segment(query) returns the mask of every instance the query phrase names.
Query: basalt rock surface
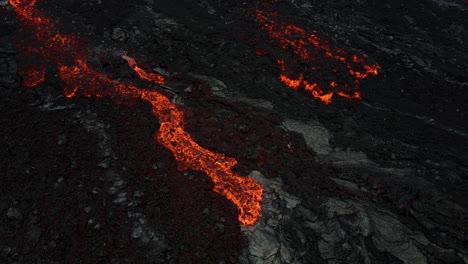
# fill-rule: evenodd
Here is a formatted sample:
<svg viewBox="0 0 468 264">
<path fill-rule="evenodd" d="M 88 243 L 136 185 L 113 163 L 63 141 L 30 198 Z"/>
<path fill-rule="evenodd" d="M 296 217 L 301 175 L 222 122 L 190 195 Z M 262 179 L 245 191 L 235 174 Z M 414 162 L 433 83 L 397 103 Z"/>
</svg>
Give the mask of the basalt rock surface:
<svg viewBox="0 0 468 264">
<path fill-rule="evenodd" d="M 213 185 L 204 174 L 191 171 L 179 171 L 171 153 L 151 138 L 159 126 L 148 104 L 116 105 L 109 99 L 79 97 L 67 100 L 62 94 L 63 82 L 58 78 L 56 69 L 49 69 L 45 82 L 34 88 L 24 88 L 19 71 L 33 59 L 24 55 L 19 47 L 21 26 L 8 1 L 0 1 L 0 263 L 352 263 L 468 263 L 468 123 L 467 119 L 468 57 L 468 4 L 463 0 L 381 1 L 269 1 L 269 6 L 283 14 L 282 18 L 320 36 L 334 46 L 355 54 L 362 54 L 382 67 L 379 74 L 361 81 L 362 101 L 351 101 L 337 97 L 327 107 L 304 92 L 291 90 L 278 80 L 279 68 L 275 60 L 286 52 L 273 44 L 255 19 L 254 11 L 263 5 L 259 2 L 205 0 L 201 1 L 108 1 L 43 0 L 36 6 L 55 19 L 61 30 L 85 38 L 91 64 L 116 79 L 159 90 L 187 111 L 186 129 L 201 146 L 237 159 L 236 172 L 259 182 L 264 188 L 262 216 L 254 227 L 243 227 L 237 222 L 237 207 L 211 190 Z M 167 84 L 158 86 L 139 80 L 120 55 L 129 53 L 148 70 L 166 76 Z"/>
</svg>

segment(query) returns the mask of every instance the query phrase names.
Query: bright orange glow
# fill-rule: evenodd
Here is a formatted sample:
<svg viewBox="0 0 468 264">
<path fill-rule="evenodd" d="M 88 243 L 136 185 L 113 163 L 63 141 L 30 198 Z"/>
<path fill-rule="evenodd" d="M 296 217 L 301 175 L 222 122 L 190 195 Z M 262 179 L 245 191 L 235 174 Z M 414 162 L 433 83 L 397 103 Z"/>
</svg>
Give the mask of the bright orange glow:
<svg viewBox="0 0 468 264">
<path fill-rule="evenodd" d="M 152 106 L 152 114 L 160 120 L 160 130 L 154 134 L 154 139 L 172 152 L 180 170 L 190 169 L 203 172 L 214 182 L 214 191 L 222 195 L 235 204 L 239 211 L 238 220 L 244 225 L 254 225 L 261 215 L 261 205 L 263 189 L 261 185 L 249 178 L 238 175 L 232 171 L 237 161 L 222 154 L 213 152 L 198 145 L 184 129 L 185 123 L 183 110 L 177 105 L 173 103 L 164 95 L 154 90 L 148 89 L 141 89 L 131 84 L 113 80 L 104 74 L 90 67 L 87 62 L 87 55 L 80 46 L 77 38 L 73 35 L 59 34 L 51 20 L 33 7 L 35 0 L 9 0 L 12 6 L 23 24 L 31 27 L 35 37 L 42 47 L 35 51 L 45 59 L 57 65 L 59 76 L 65 83 L 64 94 L 68 99 L 79 94 L 90 97 L 110 97 L 118 103 L 122 103 L 129 100 L 143 100 L 149 102 Z M 164 76 L 153 73 L 148 73 L 138 66 L 134 59 L 125 55 L 123 57 L 140 78 L 160 84 L 165 82 Z"/>
<path fill-rule="evenodd" d="M 266 13 L 266 11 L 256 10 L 256 19 L 261 25 L 263 30 L 267 31 L 271 40 L 277 42 L 282 49 L 289 50 L 298 58 L 295 61 L 302 63 L 312 63 L 318 61 L 335 61 L 329 64 L 338 64 L 340 68 L 345 68 L 347 72 L 343 72 L 336 69 L 331 70 L 332 74 L 335 76 L 348 74 L 353 80 L 352 85 L 345 83 L 341 83 L 337 80 L 331 81 L 321 87 L 317 82 L 308 83 L 305 72 L 299 74 L 299 79 L 293 79 L 287 76 L 290 74 L 284 60 L 278 59 L 277 61 L 280 66 L 281 72 L 279 79 L 287 86 L 297 91 L 301 87 L 315 98 L 326 104 L 330 103 L 334 94 L 349 99 L 361 99 L 359 79 L 364 79 L 370 76 L 377 75 L 380 66 L 376 63 L 370 65 L 366 64 L 364 58 L 356 55 L 350 55 L 342 49 L 336 48 L 332 48 L 328 42 L 320 39 L 317 35 L 307 32 L 304 29 L 293 24 L 285 24 L 277 22 L 279 15 L 275 12 Z M 314 66 L 309 69 L 315 71 L 320 67 Z M 290 68 L 294 69 L 296 65 L 291 65 Z"/>
<path fill-rule="evenodd" d="M 157 83 L 158 84 L 164 84 L 165 80 L 163 76 L 155 73 L 148 73 L 138 66 L 138 65 L 134 59 L 126 55 L 123 55 L 122 58 L 127 61 L 128 65 L 137 73 L 140 78 Z"/>
<path fill-rule="evenodd" d="M 290 78 L 283 74 L 281 74 L 279 78 L 282 82 L 291 88 L 295 90 L 297 90 L 303 81 L 303 76 L 301 75 L 300 74 L 299 78 L 294 80 Z"/>
</svg>

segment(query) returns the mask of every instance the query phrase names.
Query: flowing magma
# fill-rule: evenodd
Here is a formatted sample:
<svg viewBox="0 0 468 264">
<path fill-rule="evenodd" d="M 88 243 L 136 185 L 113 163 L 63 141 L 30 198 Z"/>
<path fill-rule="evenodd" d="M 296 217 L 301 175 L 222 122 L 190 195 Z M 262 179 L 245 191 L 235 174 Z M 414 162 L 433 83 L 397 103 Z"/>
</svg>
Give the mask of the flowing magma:
<svg viewBox="0 0 468 264">
<path fill-rule="evenodd" d="M 117 103 L 123 103 L 134 100 L 143 100 L 149 102 L 152 107 L 152 113 L 160 122 L 159 130 L 154 134 L 154 139 L 172 152 L 180 170 L 189 169 L 205 173 L 212 181 L 214 185 L 213 190 L 230 200 L 238 209 L 238 221 L 245 226 L 254 225 L 261 215 L 261 206 L 263 189 L 261 185 L 250 178 L 239 175 L 233 172 L 233 168 L 238 162 L 234 159 L 206 149 L 197 144 L 184 129 L 185 125 L 184 112 L 179 106 L 171 102 L 169 98 L 154 89 L 142 89 L 130 83 L 114 80 L 104 73 L 91 67 L 87 61 L 87 53 L 83 48 L 82 41 L 73 34 L 63 34 L 59 32 L 53 20 L 34 7 L 36 0 L 9 0 L 22 24 L 32 32 L 36 44 L 23 49 L 33 56 L 41 57 L 41 62 L 27 68 L 23 76 L 23 84 L 28 87 L 36 86 L 45 80 L 45 63 L 56 65 L 60 77 L 65 84 L 64 95 L 69 98 L 79 95 L 98 98 L 107 97 L 112 99 Z M 140 78 L 159 84 L 164 84 L 166 80 L 164 76 L 154 73 L 149 73 L 139 66 L 133 58 L 126 55 L 122 57 Z"/>
<path fill-rule="evenodd" d="M 328 42 L 321 39 L 315 34 L 309 33 L 304 29 L 294 24 L 288 23 L 283 23 L 279 21 L 280 15 L 276 12 L 268 12 L 261 10 L 256 10 L 256 19 L 260 24 L 262 29 L 268 32 L 270 39 L 275 42 L 283 49 L 292 52 L 295 57 L 294 61 L 290 63 L 288 68 L 285 59 L 277 59 L 281 72 L 279 76 L 279 80 L 292 89 L 297 90 L 301 88 L 315 98 L 327 105 L 331 102 L 333 96 L 336 95 L 349 99 L 361 99 L 360 84 L 360 80 L 373 75 L 377 75 L 380 67 L 377 63 L 371 64 L 366 64 L 365 59 L 361 56 L 348 54 L 345 50 L 338 48 L 332 48 Z M 291 77 L 299 66 L 313 75 L 314 72 L 334 76 L 336 80 L 329 80 L 324 84 L 320 85 L 306 77 L 306 74 L 302 72 Z M 331 65 L 338 65 L 338 67 L 328 69 L 323 65 L 327 63 Z M 340 82 L 339 79 L 347 79 L 347 82 Z M 293 69 L 291 72 L 287 69 Z"/>
</svg>

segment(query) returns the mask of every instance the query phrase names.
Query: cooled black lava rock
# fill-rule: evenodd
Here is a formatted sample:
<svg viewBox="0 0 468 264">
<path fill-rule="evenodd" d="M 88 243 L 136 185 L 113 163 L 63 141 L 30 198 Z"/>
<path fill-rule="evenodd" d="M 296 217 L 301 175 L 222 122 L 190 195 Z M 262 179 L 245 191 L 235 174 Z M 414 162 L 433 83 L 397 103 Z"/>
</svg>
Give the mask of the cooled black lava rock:
<svg viewBox="0 0 468 264">
<path fill-rule="evenodd" d="M 271 1 L 268 7 L 282 13 L 285 19 L 315 33 L 333 46 L 355 54 L 365 54 L 382 67 L 379 75 L 362 81 L 362 102 L 351 102 L 336 97 L 329 107 L 284 86 L 277 78 L 280 71 L 275 60 L 288 52 L 271 42 L 254 17 L 255 9 L 263 7 L 261 3 L 211 0 L 203 1 L 60 1 L 38 1 L 37 7 L 55 19 L 60 30 L 86 37 L 90 64 L 117 79 L 161 91 L 186 110 L 187 130 L 201 146 L 237 159 L 237 173 L 252 176 L 266 186 L 264 214 L 256 228 L 240 228 L 236 208 L 228 201 L 212 191 L 212 184 L 205 175 L 193 171 L 179 172 L 170 152 L 151 138 L 159 125 L 149 105 L 139 102 L 125 106 L 116 106 L 109 99 L 85 98 L 65 99 L 61 92 L 64 87 L 53 68 L 49 66 L 46 82 L 32 89 L 23 87 L 18 71 L 38 58 L 25 56 L 16 45 L 25 32 L 19 33 L 21 27 L 8 3 L 0 0 L 0 138 L 0 238 L 0 259 L 2 263 L 61 263 L 65 262 L 104 263 L 468 263 L 468 191 L 467 98 L 468 39 L 465 1 L 427 0 L 416 2 L 397 0 L 373 1 Z M 125 52 L 131 53 L 146 68 L 167 76 L 168 82 L 163 88 L 138 80 L 132 70 L 118 57 Z"/>
</svg>

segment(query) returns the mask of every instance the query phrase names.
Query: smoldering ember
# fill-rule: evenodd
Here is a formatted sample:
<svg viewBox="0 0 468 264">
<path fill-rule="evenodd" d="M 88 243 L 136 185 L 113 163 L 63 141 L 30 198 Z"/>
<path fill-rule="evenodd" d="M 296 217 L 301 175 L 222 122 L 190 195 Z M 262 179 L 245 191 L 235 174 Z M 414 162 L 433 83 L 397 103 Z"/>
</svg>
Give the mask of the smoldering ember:
<svg viewBox="0 0 468 264">
<path fill-rule="evenodd" d="M 191 1 L 147 0 L 124 1 L 98 0 L 0 0 L 0 263 L 326 263 L 330 264 L 347 263 L 468 263 L 468 94 L 468 2 L 464 0 L 361 0 L 357 1 L 267 0 L 241 1 L 195 0 Z"/>
</svg>

